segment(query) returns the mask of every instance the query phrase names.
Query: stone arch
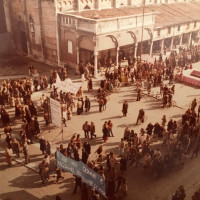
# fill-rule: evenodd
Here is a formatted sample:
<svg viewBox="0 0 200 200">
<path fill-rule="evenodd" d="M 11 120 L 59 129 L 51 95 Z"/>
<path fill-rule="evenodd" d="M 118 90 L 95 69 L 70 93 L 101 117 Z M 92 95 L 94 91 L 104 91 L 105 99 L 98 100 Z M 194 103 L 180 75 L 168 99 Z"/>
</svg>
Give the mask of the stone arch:
<svg viewBox="0 0 200 200">
<path fill-rule="evenodd" d="M 153 34 L 151 29 L 149 28 L 144 28 L 144 31 L 145 29 L 148 33 L 150 37 L 151 42 L 153 39 Z"/>
<path fill-rule="evenodd" d="M 129 33 L 134 40 L 135 45 L 137 42 L 137 38 L 134 32 L 132 31 L 127 31 L 127 33 Z"/>
<path fill-rule="evenodd" d="M 116 37 L 112 35 L 107 35 L 105 36 L 101 35 L 103 36 L 99 36 L 97 45 L 98 51 L 102 51 L 110 49 L 113 49 L 118 47 L 118 41 Z"/>
<path fill-rule="evenodd" d="M 112 35 L 107 35 L 106 37 L 112 38 L 111 39 L 115 44 L 117 48 L 119 46 L 118 41 L 116 37 Z"/>
</svg>

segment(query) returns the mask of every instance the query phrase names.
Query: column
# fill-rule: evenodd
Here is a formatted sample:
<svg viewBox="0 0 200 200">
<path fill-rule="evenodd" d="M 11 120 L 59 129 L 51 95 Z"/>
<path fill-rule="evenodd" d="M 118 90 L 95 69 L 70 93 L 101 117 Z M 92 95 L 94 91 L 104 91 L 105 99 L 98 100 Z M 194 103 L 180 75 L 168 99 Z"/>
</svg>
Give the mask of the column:
<svg viewBox="0 0 200 200">
<path fill-rule="evenodd" d="M 79 47 L 76 47 L 77 57 L 77 64 L 78 66 L 80 62 L 79 57 L 80 52 L 79 51 Z"/>
<path fill-rule="evenodd" d="M 98 11 L 100 9 L 99 2 L 99 0 L 95 0 L 95 7 Z"/>
<path fill-rule="evenodd" d="M 59 67 L 61 62 L 60 53 L 60 38 L 59 35 L 60 37 L 59 27 L 60 29 L 59 24 L 60 26 L 59 16 L 57 11 L 58 5 L 57 6 L 57 1 L 54 1 L 54 3 L 56 10 L 55 16 L 56 22 L 56 39 L 57 55 L 57 63 Z M 43 36 L 44 39 L 43 26 L 44 24 L 41 24 L 41 33 Z M 39 1 L 40 5 L 40 8 L 42 12 L 42 10 L 41 1 Z M 43 43 L 43 49 L 45 45 Z M 42 17 L 41 15 L 40 19 Z"/>
<path fill-rule="evenodd" d="M 76 65 L 77 63 L 76 67 L 76 71 L 78 74 L 79 70 L 80 58 L 79 60 L 80 54 L 79 47 L 76 47 L 76 57 L 77 55 L 76 61 Z"/>
<path fill-rule="evenodd" d="M 153 41 L 152 39 L 150 46 L 150 51 L 149 55 L 152 56 L 153 56 L 152 53 L 153 45 Z"/>
<path fill-rule="evenodd" d="M 118 57 L 119 59 L 119 47 L 117 47 L 116 50 L 116 66 L 118 69 L 119 62 Z"/>
<path fill-rule="evenodd" d="M 192 45 L 191 44 L 191 41 L 192 33 L 191 31 L 189 37 L 188 42 L 188 46 Z"/>
<path fill-rule="evenodd" d="M 182 35 L 181 33 L 179 45 L 180 47 L 182 44 L 183 33 Z"/>
<path fill-rule="evenodd" d="M 6 21 L 7 30 L 10 34 L 12 32 L 11 27 L 11 21 L 10 17 L 9 4 L 8 0 L 5 0 L 3 1 L 4 5 L 4 9 Z"/>
<path fill-rule="evenodd" d="M 164 39 L 162 39 L 161 44 L 161 49 L 160 53 L 163 53 L 164 45 Z"/>
<path fill-rule="evenodd" d="M 94 51 L 94 75 L 95 79 L 97 77 L 97 73 L 98 59 L 98 51 Z"/>
<path fill-rule="evenodd" d="M 139 43 L 135 43 L 135 45 L 134 58 L 138 57 L 137 56 L 138 44 Z"/>
<path fill-rule="evenodd" d="M 174 35 L 171 39 L 170 50 L 171 52 L 173 48 Z"/>
</svg>

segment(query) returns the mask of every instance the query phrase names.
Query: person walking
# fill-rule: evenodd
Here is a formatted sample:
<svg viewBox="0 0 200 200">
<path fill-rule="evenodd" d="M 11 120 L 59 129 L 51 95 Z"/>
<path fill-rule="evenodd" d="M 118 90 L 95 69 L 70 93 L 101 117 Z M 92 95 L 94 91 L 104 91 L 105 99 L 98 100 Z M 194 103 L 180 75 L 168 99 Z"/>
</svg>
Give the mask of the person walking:
<svg viewBox="0 0 200 200">
<path fill-rule="evenodd" d="M 141 98 L 142 90 L 141 88 L 138 88 L 137 93 L 137 100 L 135 101 L 140 101 Z"/>
<path fill-rule="evenodd" d="M 15 137 L 11 143 L 12 148 L 14 153 L 16 154 L 19 159 L 20 157 L 20 144 L 17 140 Z"/>
<path fill-rule="evenodd" d="M 23 151 L 25 158 L 25 164 L 28 164 L 30 162 L 29 149 L 28 144 L 26 143 L 24 143 L 23 147 Z"/>
<path fill-rule="evenodd" d="M 13 154 L 11 145 L 9 143 L 8 145 L 5 149 L 6 162 L 7 162 L 9 167 L 12 166 L 12 154 Z"/>
<path fill-rule="evenodd" d="M 123 116 L 126 116 L 128 111 L 128 102 L 126 100 L 123 104 L 122 109 Z"/>
<path fill-rule="evenodd" d="M 167 115 L 163 115 L 162 120 L 161 126 L 162 125 L 164 128 L 165 126 L 167 121 L 166 116 Z"/>
<path fill-rule="evenodd" d="M 88 112 L 90 109 L 90 100 L 86 95 L 85 97 L 85 112 Z"/>
<path fill-rule="evenodd" d="M 82 185 L 81 178 L 80 178 L 76 176 L 75 177 L 75 185 L 74 189 L 73 194 L 76 194 L 77 188 L 80 187 L 81 192 L 82 190 Z"/>
<path fill-rule="evenodd" d="M 81 114 L 82 102 L 80 99 L 81 98 L 78 98 L 77 107 L 77 115 L 80 115 Z"/>
<path fill-rule="evenodd" d="M 122 137 L 121 140 L 119 143 L 119 156 L 125 155 L 124 154 L 124 145 L 125 147 L 124 139 Z"/>
<path fill-rule="evenodd" d="M 106 120 L 103 126 L 102 133 L 103 131 L 103 139 L 105 143 L 108 139 L 108 124 Z"/>
<path fill-rule="evenodd" d="M 91 139 L 93 139 L 93 135 L 96 139 L 95 128 L 94 122 L 91 122 L 90 129 L 90 135 Z"/>
<path fill-rule="evenodd" d="M 103 98 L 99 98 L 98 102 L 99 104 L 99 112 L 102 112 L 102 109 L 104 102 Z"/>
<path fill-rule="evenodd" d="M 108 136 L 111 137 L 111 136 L 114 137 L 112 129 L 113 128 L 113 124 L 110 119 L 108 122 Z"/>
<path fill-rule="evenodd" d="M 83 132 L 84 130 L 85 138 L 89 138 L 89 134 L 90 126 L 88 123 L 88 121 L 87 121 L 83 124 L 82 128 Z"/>
</svg>

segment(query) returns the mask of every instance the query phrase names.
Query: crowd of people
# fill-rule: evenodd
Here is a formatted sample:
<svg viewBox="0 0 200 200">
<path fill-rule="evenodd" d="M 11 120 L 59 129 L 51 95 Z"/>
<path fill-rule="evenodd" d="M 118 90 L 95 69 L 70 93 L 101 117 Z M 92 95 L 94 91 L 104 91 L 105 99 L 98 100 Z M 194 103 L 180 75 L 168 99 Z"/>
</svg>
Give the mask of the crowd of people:
<svg viewBox="0 0 200 200">
<path fill-rule="evenodd" d="M 128 190 L 125 173 L 127 169 L 135 164 L 135 167 L 141 167 L 144 172 L 153 174 L 158 178 L 164 174 L 169 172 L 176 168 L 181 169 L 186 161 L 197 157 L 200 149 L 200 136 L 199 134 L 200 106 L 195 98 L 189 108 L 182 117 L 182 126 L 178 126 L 177 122 L 171 118 L 169 122 L 164 114 L 160 122 L 153 124 L 149 122 L 146 128 L 141 128 L 139 133 L 126 127 L 123 136 L 120 140 L 118 145 L 119 151 L 115 155 L 113 152 L 105 153 L 102 144 L 95 150 L 96 160 L 91 155 L 91 147 L 90 142 L 86 139 L 92 139 L 97 137 L 95 123 L 86 121 L 82 127 L 85 138 L 81 139 L 80 134 L 74 134 L 67 145 L 61 143 L 57 150 L 66 156 L 77 161 L 81 161 L 100 175 L 106 183 L 106 195 L 108 200 L 122 199 L 126 198 Z M 50 162 L 52 158 L 51 146 L 51 142 L 40 137 L 41 133 L 40 126 L 38 120 L 38 112 L 42 110 L 47 127 L 50 122 L 48 99 L 43 93 L 40 99 L 41 105 L 41 110 L 37 108 L 36 104 L 32 99 L 32 94 L 37 91 L 47 88 L 49 83 L 51 90 L 50 97 L 60 102 L 62 109 L 62 117 L 63 125 L 67 126 L 67 120 L 70 120 L 74 114 L 73 107 L 77 108 L 76 114 L 80 115 L 84 112 L 89 112 L 91 107 L 91 102 L 88 96 L 84 96 L 82 87 L 81 86 L 76 95 L 69 92 L 58 91 L 54 84 L 59 76 L 62 81 L 66 79 L 67 73 L 66 68 L 61 68 L 58 72 L 54 69 L 48 81 L 46 76 L 42 76 L 38 78 L 26 78 L 15 81 L 2 81 L 0 90 L 1 119 L 6 137 L 6 159 L 9 166 L 12 166 L 12 152 L 14 152 L 19 158 L 23 152 L 26 164 L 31 161 L 29 154 L 29 144 L 33 143 L 33 138 L 39 138 L 40 149 L 44 157 L 39 165 L 39 173 L 41 177 L 42 183 L 46 183 L 50 177 Z M 161 56 L 158 60 L 153 63 L 137 60 L 125 67 L 119 66 L 111 70 L 111 61 L 103 63 L 107 66 L 105 73 L 105 79 L 100 81 L 100 86 L 97 92 L 96 99 L 99 105 L 99 113 L 106 109 L 109 94 L 121 87 L 135 84 L 137 93 L 137 101 L 141 100 L 143 91 L 146 83 L 147 92 L 150 93 L 152 87 L 160 86 L 160 91 L 163 101 L 163 107 L 172 106 L 172 97 L 175 92 L 175 84 L 171 87 L 164 84 L 164 80 L 169 80 L 169 83 L 173 83 L 174 71 L 177 66 L 184 68 L 193 62 L 199 61 L 199 50 L 195 46 L 187 50 L 181 49 L 179 53 L 172 52 L 170 56 L 163 61 Z M 79 186 L 83 200 L 92 200 L 105 199 L 95 189 L 88 186 L 82 182 L 80 177 L 75 177 L 75 185 L 73 193 L 75 194 Z M 90 75 L 94 75 L 94 69 L 90 63 L 85 68 L 81 63 L 80 70 L 81 74 L 84 74 L 88 82 L 88 92 L 93 91 L 93 83 Z M 102 140 L 107 143 L 108 137 L 114 137 L 113 128 L 113 122 L 110 120 L 104 122 L 102 129 Z M 12 136 L 12 126 L 15 119 L 21 123 L 19 139 Z M 175 193 L 172 198 L 174 200 L 184 199 L 185 195 L 181 186 Z M 145 122 L 145 110 L 140 108 L 136 123 L 138 124 Z M 55 183 L 64 178 L 62 169 L 56 167 L 56 178 Z M 128 113 L 128 102 L 124 101 L 122 108 L 123 117 L 126 117 Z M 162 152 L 159 147 L 154 149 L 151 144 L 161 140 L 161 145 L 166 151 Z M 8 109 L 15 107 L 15 112 L 14 121 L 10 116 Z M 34 67 L 29 67 L 30 75 L 34 75 Z M 194 199 L 199 195 L 198 191 Z M 187 55 L 191 53 L 191 57 Z"/>
</svg>

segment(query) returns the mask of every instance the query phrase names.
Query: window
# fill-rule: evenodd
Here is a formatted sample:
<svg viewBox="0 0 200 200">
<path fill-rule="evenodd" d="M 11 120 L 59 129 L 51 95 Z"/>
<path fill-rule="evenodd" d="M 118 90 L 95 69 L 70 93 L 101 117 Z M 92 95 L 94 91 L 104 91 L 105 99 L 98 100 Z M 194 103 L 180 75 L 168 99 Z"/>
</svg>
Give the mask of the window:
<svg viewBox="0 0 200 200">
<path fill-rule="evenodd" d="M 160 36 L 160 29 L 159 28 L 157 33 L 159 38 Z"/>
<path fill-rule="evenodd" d="M 194 28 L 196 28 L 196 20 L 194 23 Z"/>
<path fill-rule="evenodd" d="M 178 27 L 178 31 L 180 31 L 180 24 Z"/>
<path fill-rule="evenodd" d="M 68 52 L 69 54 L 73 54 L 72 45 L 72 41 L 68 40 Z"/>
<path fill-rule="evenodd" d="M 171 27 L 168 27 L 168 34 L 171 34 Z"/>
</svg>

